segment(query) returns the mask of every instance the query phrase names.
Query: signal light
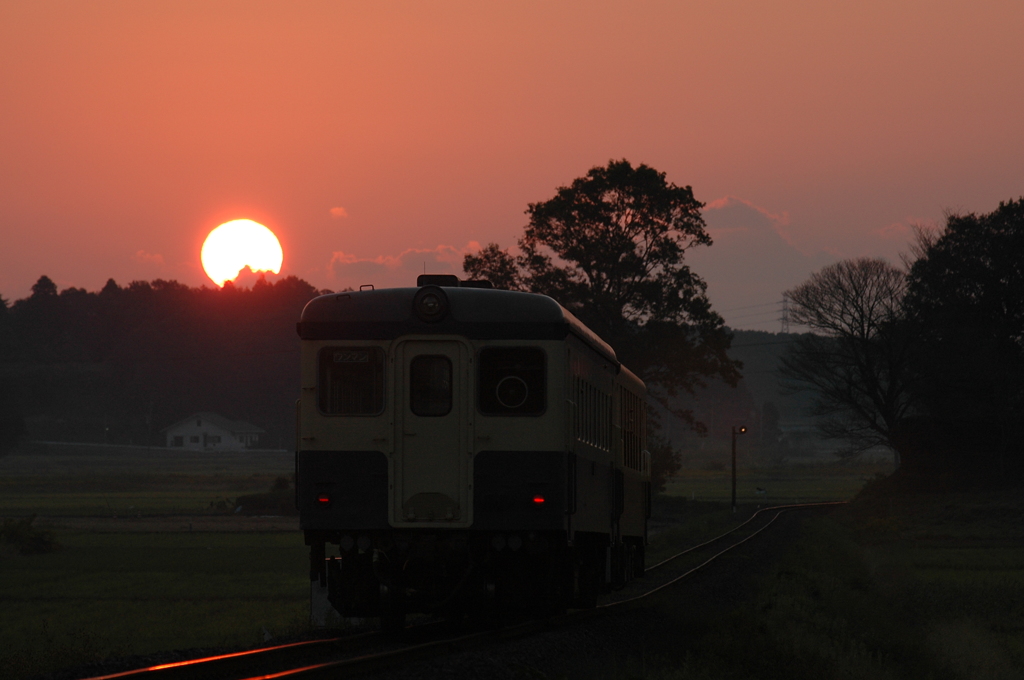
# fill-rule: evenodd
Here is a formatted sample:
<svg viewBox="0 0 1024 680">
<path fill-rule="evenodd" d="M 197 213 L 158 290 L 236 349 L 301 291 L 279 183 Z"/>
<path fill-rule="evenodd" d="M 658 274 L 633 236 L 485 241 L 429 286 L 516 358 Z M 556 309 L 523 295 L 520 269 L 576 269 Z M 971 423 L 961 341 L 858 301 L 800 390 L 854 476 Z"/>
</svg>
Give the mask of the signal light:
<svg viewBox="0 0 1024 680">
<path fill-rule="evenodd" d="M 534 503 L 539 505 L 544 503 L 545 502 L 545 498 L 544 497 L 539 495 L 535 495 L 532 499 Z"/>
</svg>

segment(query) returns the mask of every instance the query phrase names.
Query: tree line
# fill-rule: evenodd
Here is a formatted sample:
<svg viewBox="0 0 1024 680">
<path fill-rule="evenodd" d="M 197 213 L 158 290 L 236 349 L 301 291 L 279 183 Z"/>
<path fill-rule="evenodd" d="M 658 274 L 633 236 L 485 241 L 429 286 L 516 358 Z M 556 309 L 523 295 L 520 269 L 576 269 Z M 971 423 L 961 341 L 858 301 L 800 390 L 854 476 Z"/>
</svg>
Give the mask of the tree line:
<svg viewBox="0 0 1024 680">
<path fill-rule="evenodd" d="M 914 472 L 979 473 L 1000 476 L 1019 476 L 1024 469 L 1024 260 L 1024 198 L 999 204 L 998 209 L 986 214 L 950 214 L 940 231 L 919 230 L 901 268 L 876 258 L 851 259 L 830 265 L 787 294 L 792 303 L 791 319 L 813 330 L 799 339 L 783 359 L 781 370 L 791 389 L 812 389 L 817 397 L 813 408 L 826 435 L 846 441 L 848 454 L 879 444 L 892 448 L 904 469 Z"/>
<path fill-rule="evenodd" d="M 122 287 L 111 279 L 98 293 L 72 287 L 59 292 L 52 280 L 43 275 L 32 288 L 30 296 L 10 304 L 0 298 L 0 446 L 9 447 L 20 437 L 86 442 L 162 444 L 161 429 L 197 411 L 212 411 L 234 419 L 248 420 L 268 431 L 260 445 L 290 447 L 294 436 L 294 403 L 299 391 L 298 346 L 295 324 L 305 303 L 322 291 L 295 277 L 287 277 L 271 284 L 260 278 L 250 290 L 227 284 L 222 289 L 192 288 L 174 281 L 136 281 Z"/>
</svg>

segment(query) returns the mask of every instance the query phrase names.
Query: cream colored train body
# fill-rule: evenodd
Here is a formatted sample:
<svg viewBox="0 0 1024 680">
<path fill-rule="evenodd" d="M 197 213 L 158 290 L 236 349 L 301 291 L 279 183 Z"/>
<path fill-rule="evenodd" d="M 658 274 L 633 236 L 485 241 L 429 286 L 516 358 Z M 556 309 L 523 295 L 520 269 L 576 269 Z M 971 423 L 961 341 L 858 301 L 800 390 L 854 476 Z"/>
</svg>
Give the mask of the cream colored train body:
<svg viewBox="0 0 1024 680">
<path fill-rule="evenodd" d="M 385 627 L 400 627 L 406 612 L 472 611 L 524 607 L 556 610 L 569 606 L 592 606 L 600 593 L 642 574 L 650 503 L 649 455 L 646 451 L 645 385 L 617 361 L 614 351 L 555 301 L 545 296 L 485 288 L 453 277 L 420 277 L 419 287 L 342 293 L 319 297 L 307 304 L 298 327 L 302 342 L 302 394 L 298 409 L 297 492 L 301 525 L 310 548 L 314 619 L 324 620 L 331 612 L 343 616 L 381 616 Z"/>
</svg>

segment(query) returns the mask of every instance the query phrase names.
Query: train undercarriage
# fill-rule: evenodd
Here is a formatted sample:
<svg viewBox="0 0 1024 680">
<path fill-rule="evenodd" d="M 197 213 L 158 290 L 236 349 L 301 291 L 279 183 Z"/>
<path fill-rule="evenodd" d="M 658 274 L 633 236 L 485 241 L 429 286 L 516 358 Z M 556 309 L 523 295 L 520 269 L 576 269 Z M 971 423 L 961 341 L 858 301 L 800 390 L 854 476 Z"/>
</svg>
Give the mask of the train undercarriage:
<svg viewBox="0 0 1024 680">
<path fill-rule="evenodd" d="M 332 608 L 342 617 L 381 617 L 382 627 L 393 630 L 403 627 L 406 613 L 425 613 L 443 616 L 477 615 L 485 618 L 500 613 L 555 614 L 568 608 L 594 607 L 599 594 L 621 587 L 631 579 L 644 573 L 644 547 L 642 538 L 625 538 L 612 544 L 607 535 L 576 533 L 570 546 L 565 531 L 502 532 L 463 530 L 390 530 L 373 532 L 328 534 L 323 532 L 306 532 L 311 558 L 311 581 L 324 592 Z"/>
</svg>

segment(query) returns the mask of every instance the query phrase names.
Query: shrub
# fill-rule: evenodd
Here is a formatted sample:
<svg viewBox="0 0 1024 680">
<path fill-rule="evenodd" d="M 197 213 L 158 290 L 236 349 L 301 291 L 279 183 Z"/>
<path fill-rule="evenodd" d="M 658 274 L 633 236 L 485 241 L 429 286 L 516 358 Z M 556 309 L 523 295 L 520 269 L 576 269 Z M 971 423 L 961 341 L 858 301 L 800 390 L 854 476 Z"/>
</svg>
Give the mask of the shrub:
<svg viewBox="0 0 1024 680">
<path fill-rule="evenodd" d="M 49 553 L 59 548 L 54 533 L 48 530 L 39 529 L 31 526 L 37 516 L 33 514 L 26 518 L 18 520 L 8 519 L 4 521 L 3 526 L 0 530 L 0 538 L 17 549 L 20 554 L 25 555 Z"/>
</svg>

